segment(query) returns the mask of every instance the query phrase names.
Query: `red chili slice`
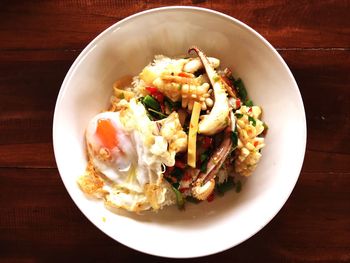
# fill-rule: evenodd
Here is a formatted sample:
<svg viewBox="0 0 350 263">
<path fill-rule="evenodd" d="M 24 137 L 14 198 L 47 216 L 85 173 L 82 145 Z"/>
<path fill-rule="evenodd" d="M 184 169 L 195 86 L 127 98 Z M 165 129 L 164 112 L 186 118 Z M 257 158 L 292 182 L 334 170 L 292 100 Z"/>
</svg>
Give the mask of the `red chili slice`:
<svg viewBox="0 0 350 263">
<path fill-rule="evenodd" d="M 237 110 L 239 107 L 240 109 L 241 103 L 240 99 L 236 99 L 236 106 Z"/>
<path fill-rule="evenodd" d="M 180 160 L 176 160 L 175 163 L 175 167 L 177 167 L 183 169 L 187 166 L 186 165 L 183 161 Z"/>
<path fill-rule="evenodd" d="M 177 75 L 181 77 L 190 78 L 191 76 L 192 75 L 188 75 L 190 74 L 183 72 L 181 72 Z"/>
<path fill-rule="evenodd" d="M 206 136 L 207 137 L 204 137 L 203 142 L 203 146 L 206 150 L 207 149 L 211 147 L 213 142 L 213 138 Z"/>
<path fill-rule="evenodd" d="M 208 197 L 207 200 L 208 202 L 212 202 L 215 198 L 215 195 L 213 191 Z"/>
</svg>

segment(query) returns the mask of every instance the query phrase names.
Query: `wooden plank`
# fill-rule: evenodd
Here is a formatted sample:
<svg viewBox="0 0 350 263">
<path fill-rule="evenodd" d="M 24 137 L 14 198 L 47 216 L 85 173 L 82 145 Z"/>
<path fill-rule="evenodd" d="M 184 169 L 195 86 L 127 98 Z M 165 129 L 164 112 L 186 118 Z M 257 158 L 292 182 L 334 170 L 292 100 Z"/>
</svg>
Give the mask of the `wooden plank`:
<svg viewBox="0 0 350 263">
<path fill-rule="evenodd" d="M 314 50 L 310 51 L 296 50 L 292 51 L 288 50 L 281 50 L 279 51 L 291 69 L 299 86 L 302 96 L 305 108 L 308 128 L 308 150 L 333 152 L 338 153 L 349 153 L 350 145 L 350 117 L 349 113 L 350 105 L 350 90 L 348 84 L 350 81 L 350 51 L 328 50 Z"/>
<path fill-rule="evenodd" d="M 53 150 L 53 147 L 51 142 L 47 143 L 38 143 L 16 144 L 12 144 L 0 145 L 0 167 L 7 167 L 20 168 L 22 167 L 27 168 L 55 168 L 56 166 Z"/>
<path fill-rule="evenodd" d="M 123 261 L 143 257 L 146 262 L 168 262 L 173 260 L 155 258 L 129 249 L 111 239 L 95 228 L 81 213 L 74 205 L 64 187 L 56 170 L 52 169 L 4 169 L 0 170 L 0 184 L 2 188 L 0 202 L 0 242 L 1 248 L 0 261 L 20 259 L 27 260 L 40 260 L 45 261 L 54 255 L 57 261 L 62 261 L 67 258 L 88 258 L 94 261 L 111 258 L 116 258 Z M 349 212 L 350 206 L 348 200 L 350 185 L 350 173 L 334 173 L 331 178 L 327 173 L 303 173 L 292 195 L 278 215 L 260 232 L 242 244 L 234 248 L 217 255 L 206 257 L 206 262 L 215 262 L 219 259 L 229 263 L 234 256 L 236 262 L 250 262 L 258 260 L 264 262 L 293 262 L 300 261 L 307 262 L 348 260 L 350 243 L 348 237 L 350 222 Z M 197 258 L 191 262 L 203 262 Z"/>
<path fill-rule="evenodd" d="M 0 50 L 43 49 L 81 49 L 102 31 L 114 23 L 130 15 L 147 9 L 170 5 L 191 5 L 209 8 L 220 11 L 237 18 L 255 29 L 277 47 L 306 47 L 310 48 L 321 47 L 344 47 L 349 48 L 350 38 L 349 1 L 343 0 L 331 0 L 304 2 L 296 1 L 274 0 L 254 2 L 250 1 L 200 1 L 196 0 L 170 1 L 157 0 L 153 1 L 70 1 L 38 1 L 34 2 L 22 1 L 3 1 L 0 5 L 0 35 L 2 40 L 0 44 Z"/>
</svg>

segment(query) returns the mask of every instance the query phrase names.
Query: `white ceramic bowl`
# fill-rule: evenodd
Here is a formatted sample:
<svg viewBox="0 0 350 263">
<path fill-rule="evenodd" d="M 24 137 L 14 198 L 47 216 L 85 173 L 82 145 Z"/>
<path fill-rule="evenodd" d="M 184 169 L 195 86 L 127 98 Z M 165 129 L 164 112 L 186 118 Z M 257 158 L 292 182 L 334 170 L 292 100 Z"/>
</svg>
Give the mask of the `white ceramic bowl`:
<svg viewBox="0 0 350 263">
<path fill-rule="evenodd" d="M 296 82 L 284 61 L 271 45 L 259 34 L 241 22 L 224 14 L 202 8 L 186 7 L 168 7 L 145 11 L 129 17 L 111 26 L 94 39 L 83 51 L 71 67 L 62 85 L 57 101 L 54 118 L 53 131 L 54 148 L 57 165 L 63 181 L 74 202 L 90 221 L 110 237 L 127 246 L 143 252 L 159 256 L 180 258 L 204 256 L 222 251 L 235 246 L 252 236 L 265 226 L 279 211 L 291 193 L 299 176 L 304 156 L 306 141 L 306 125 L 303 103 Z M 102 201 L 89 200 L 77 186 L 76 178 L 84 172 L 87 163 L 84 145 L 84 130 L 89 120 L 97 113 L 107 108 L 114 81 L 125 74 L 138 74 L 143 67 L 150 62 L 155 53 L 171 56 L 185 54 L 191 45 L 197 45 L 208 55 L 220 58 L 223 64 L 231 67 L 235 75 L 240 77 L 244 80 L 250 96 L 255 103 L 263 107 L 265 121 L 270 125 L 262 158 L 255 173 L 248 179 L 241 193 L 228 192 L 223 198 L 217 198 L 212 203 L 204 202 L 198 205 L 188 203 L 185 211 L 178 211 L 176 206 L 167 208 L 157 213 L 145 213 L 145 215 L 115 214 L 105 208 Z"/>
</svg>

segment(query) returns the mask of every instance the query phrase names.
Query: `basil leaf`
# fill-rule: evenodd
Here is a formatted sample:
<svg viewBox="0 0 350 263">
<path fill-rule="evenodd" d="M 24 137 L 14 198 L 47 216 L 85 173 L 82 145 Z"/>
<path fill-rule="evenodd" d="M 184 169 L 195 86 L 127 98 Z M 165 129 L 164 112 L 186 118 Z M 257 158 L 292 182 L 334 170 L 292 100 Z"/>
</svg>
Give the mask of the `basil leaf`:
<svg viewBox="0 0 350 263">
<path fill-rule="evenodd" d="M 252 124 L 255 128 L 256 124 L 256 121 L 253 117 L 249 116 L 248 117 L 248 121 L 253 123 Z"/>
<path fill-rule="evenodd" d="M 235 113 L 236 118 L 238 119 L 243 117 L 243 114 L 239 113 Z"/>
<path fill-rule="evenodd" d="M 233 83 L 236 88 L 238 92 L 238 94 L 241 100 L 244 102 L 247 100 L 247 92 L 243 82 L 239 77 L 238 79 L 233 82 L 235 83 Z"/>
<path fill-rule="evenodd" d="M 186 201 L 197 204 L 201 202 L 201 200 L 199 200 L 191 196 L 187 196 L 186 199 Z"/>
<path fill-rule="evenodd" d="M 220 195 L 224 195 L 224 193 L 234 188 L 235 184 L 232 177 L 228 177 L 226 181 L 220 184 L 217 184 L 216 189 L 219 194 Z"/>
<path fill-rule="evenodd" d="M 201 164 L 201 166 L 200 170 L 202 173 L 206 173 L 207 169 L 208 159 L 204 160 Z"/>
<path fill-rule="evenodd" d="M 182 195 L 180 191 L 174 187 L 172 187 L 173 190 L 176 196 L 176 198 L 177 204 L 179 209 L 183 209 L 184 208 L 185 200 Z"/>
<path fill-rule="evenodd" d="M 171 173 L 172 177 L 173 176 L 179 181 L 181 180 L 183 176 L 183 172 L 180 168 L 176 167 L 174 167 L 173 171 Z"/>
<path fill-rule="evenodd" d="M 208 154 L 205 152 L 201 154 L 200 157 L 200 161 L 202 162 L 208 158 Z"/>
<path fill-rule="evenodd" d="M 251 107 L 254 105 L 252 100 L 247 100 L 245 103 L 246 106 Z"/>
<path fill-rule="evenodd" d="M 231 139 L 233 143 L 233 148 L 237 147 L 238 143 L 238 133 L 236 132 L 231 132 Z"/>
<path fill-rule="evenodd" d="M 160 106 L 158 102 L 158 101 L 155 100 L 152 96 L 148 95 L 146 95 L 143 100 L 143 104 L 150 108 L 151 108 L 157 111 L 160 111 Z"/>
</svg>

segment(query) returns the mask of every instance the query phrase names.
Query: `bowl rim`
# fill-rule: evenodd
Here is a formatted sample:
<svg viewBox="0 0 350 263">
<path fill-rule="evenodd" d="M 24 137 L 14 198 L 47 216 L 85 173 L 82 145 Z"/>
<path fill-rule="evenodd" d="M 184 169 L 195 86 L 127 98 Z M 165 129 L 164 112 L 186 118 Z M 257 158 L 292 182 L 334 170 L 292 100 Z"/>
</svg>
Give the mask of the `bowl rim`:
<svg viewBox="0 0 350 263">
<path fill-rule="evenodd" d="M 73 202 L 88 220 L 103 233 L 119 243 L 123 245 L 146 254 L 168 258 L 194 258 L 207 256 L 219 253 L 239 245 L 247 240 L 256 234 L 267 225 L 271 222 L 274 217 L 278 214 L 289 198 L 295 187 L 300 176 L 305 156 L 307 137 L 307 127 L 305 109 L 299 87 L 290 69 L 282 57 L 272 45 L 261 35 L 255 30 L 243 22 L 231 16 L 221 12 L 207 8 L 191 6 L 181 6 L 176 5 L 172 6 L 167 6 L 149 9 L 128 16 L 111 25 L 100 33 L 91 41 L 85 47 L 76 58 L 70 67 L 61 85 L 55 105 L 53 120 L 53 127 L 52 132 L 54 156 L 59 174 L 68 193 Z M 210 251 L 206 253 L 194 254 L 190 256 L 186 255 L 173 255 L 169 256 L 162 252 L 156 253 L 134 247 L 130 244 L 127 244 L 117 239 L 105 231 L 88 217 L 79 203 L 75 201 L 74 196 L 69 189 L 60 168 L 61 164 L 58 160 L 57 155 L 58 142 L 55 138 L 57 137 L 57 115 L 65 93 L 67 89 L 67 85 L 72 77 L 76 68 L 90 51 L 92 47 L 96 45 L 104 36 L 112 32 L 117 27 L 131 20 L 147 14 L 162 12 L 167 10 L 191 11 L 205 13 L 212 15 L 219 16 L 227 20 L 231 23 L 234 23 L 240 27 L 248 31 L 260 40 L 262 44 L 268 47 L 269 49 L 278 60 L 282 64 L 295 87 L 298 99 L 298 102 L 301 107 L 302 119 L 304 133 L 301 143 L 300 150 L 302 154 L 299 158 L 300 162 L 297 168 L 298 173 L 290 187 L 290 191 L 285 196 L 281 203 L 281 205 L 270 217 L 263 225 L 256 227 L 255 231 L 251 231 L 245 238 L 236 243 L 229 246 L 222 247 L 220 250 Z"/>
</svg>

